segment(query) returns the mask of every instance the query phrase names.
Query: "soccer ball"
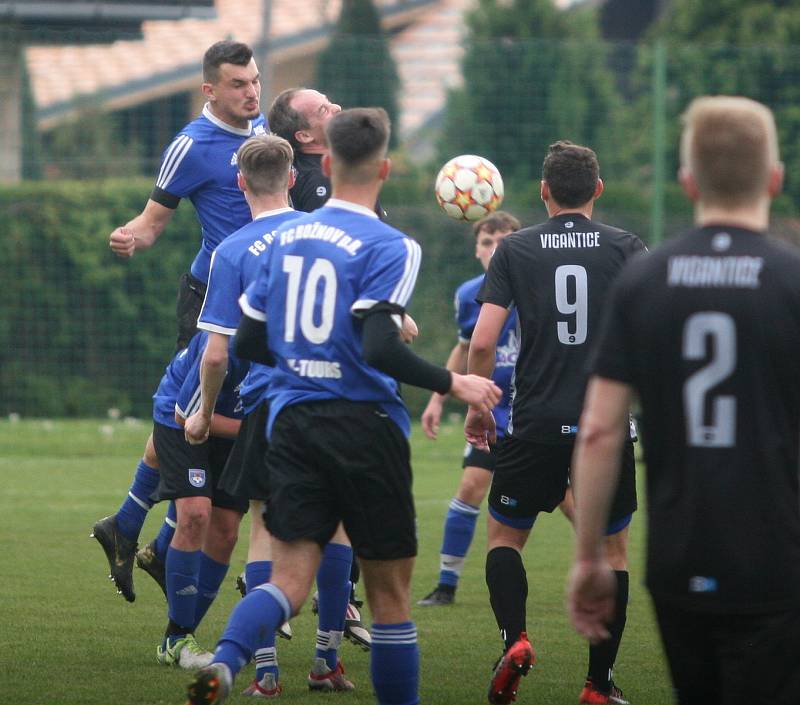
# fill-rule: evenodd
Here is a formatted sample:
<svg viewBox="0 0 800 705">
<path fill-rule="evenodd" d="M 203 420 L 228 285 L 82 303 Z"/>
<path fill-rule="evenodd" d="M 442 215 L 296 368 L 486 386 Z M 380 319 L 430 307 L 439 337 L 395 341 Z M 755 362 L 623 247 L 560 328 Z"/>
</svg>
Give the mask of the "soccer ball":
<svg viewBox="0 0 800 705">
<path fill-rule="evenodd" d="M 442 167 L 437 176 L 435 186 L 436 200 L 447 215 L 458 220 L 475 221 L 497 209 L 503 200 L 504 190 L 502 178 L 497 168 L 487 159 L 474 155 L 461 155 L 450 160 Z"/>
</svg>

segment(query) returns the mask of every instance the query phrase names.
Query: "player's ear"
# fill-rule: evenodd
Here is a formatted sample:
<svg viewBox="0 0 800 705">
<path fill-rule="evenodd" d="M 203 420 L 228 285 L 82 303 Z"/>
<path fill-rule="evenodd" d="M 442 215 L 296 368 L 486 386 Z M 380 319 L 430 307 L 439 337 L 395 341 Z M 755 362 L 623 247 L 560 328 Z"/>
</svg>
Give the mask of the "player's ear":
<svg viewBox="0 0 800 705">
<path fill-rule="evenodd" d="M 687 167 L 680 167 L 678 173 L 678 180 L 684 192 L 693 203 L 699 199 L 699 191 L 695 179 Z"/>
<path fill-rule="evenodd" d="M 313 141 L 313 137 L 305 130 L 299 130 L 294 133 L 295 139 L 301 144 L 306 144 Z"/>
<path fill-rule="evenodd" d="M 549 187 L 546 181 L 541 180 L 540 185 L 540 196 L 541 200 L 546 204 L 550 197 Z"/>
<path fill-rule="evenodd" d="M 386 181 L 391 171 L 391 159 L 386 156 L 381 162 L 379 173 L 379 177 L 382 181 Z"/>
<path fill-rule="evenodd" d="M 598 178 L 595 190 L 593 196 L 593 200 L 598 199 L 602 194 L 604 190 L 604 184 L 601 178 Z"/>
<path fill-rule="evenodd" d="M 296 169 L 292 166 L 289 170 L 287 188 L 290 189 L 295 185 L 296 181 Z"/>
<path fill-rule="evenodd" d="M 322 156 L 321 167 L 322 171 L 325 176 L 330 178 L 331 174 L 331 163 L 330 154 L 325 154 Z"/>
<path fill-rule="evenodd" d="M 214 93 L 214 88 L 213 84 L 204 82 L 201 86 L 202 93 L 208 100 L 212 102 L 216 100 Z"/>
<path fill-rule="evenodd" d="M 246 182 L 241 172 L 237 172 L 237 184 L 239 188 L 242 192 L 247 192 L 247 187 Z"/>
<path fill-rule="evenodd" d="M 772 167 L 771 167 L 768 180 L 768 191 L 770 198 L 774 198 L 782 191 L 784 176 L 784 164 L 779 162 Z"/>
</svg>

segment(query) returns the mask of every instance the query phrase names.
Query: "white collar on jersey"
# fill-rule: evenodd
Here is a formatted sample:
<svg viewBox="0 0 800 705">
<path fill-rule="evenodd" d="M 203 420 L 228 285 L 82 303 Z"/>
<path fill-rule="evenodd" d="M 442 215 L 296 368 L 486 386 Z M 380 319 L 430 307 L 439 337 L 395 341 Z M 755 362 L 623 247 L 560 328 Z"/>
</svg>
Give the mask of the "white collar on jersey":
<svg viewBox="0 0 800 705">
<path fill-rule="evenodd" d="M 280 208 L 262 212 L 256 215 L 252 220 L 256 220 L 288 212 L 294 212 L 294 209 L 287 207 Z"/>
<path fill-rule="evenodd" d="M 237 128 L 226 123 L 215 116 L 211 111 L 208 103 L 206 103 L 203 108 L 202 113 L 205 118 L 221 129 L 236 135 L 246 136 L 250 136 L 252 131 L 252 121 L 248 121 L 248 128 Z"/>
<path fill-rule="evenodd" d="M 341 199 L 335 198 L 331 198 L 323 205 L 347 210 L 364 215 L 366 215 L 377 219 L 378 215 L 372 210 L 361 205 Z"/>
</svg>

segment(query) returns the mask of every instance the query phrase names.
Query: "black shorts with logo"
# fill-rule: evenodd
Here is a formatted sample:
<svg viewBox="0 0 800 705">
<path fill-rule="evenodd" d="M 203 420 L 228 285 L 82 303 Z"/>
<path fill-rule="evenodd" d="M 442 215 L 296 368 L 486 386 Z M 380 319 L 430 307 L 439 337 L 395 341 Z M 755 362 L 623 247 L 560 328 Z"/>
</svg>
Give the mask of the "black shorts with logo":
<svg viewBox="0 0 800 705">
<path fill-rule="evenodd" d="M 159 462 L 160 483 L 156 491 L 157 500 L 170 500 L 188 497 L 209 497 L 213 506 L 235 510 L 243 513 L 248 505 L 247 501 L 230 495 L 217 487 L 217 482 L 233 445 L 233 440 L 215 437 L 200 445 L 191 445 L 185 439 L 183 430 L 170 427 L 154 422 L 153 439 Z"/>
<path fill-rule="evenodd" d="M 283 542 L 309 538 L 324 547 L 333 535 L 339 522 L 343 522 L 356 556 L 369 560 L 389 560 L 416 556 L 417 545 L 409 444 L 403 432 L 376 403 L 332 400 L 294 404 L 281 410 L 273 425 L 267 456 L 270 489 L 266 515 L 267 530 Z"/>
<path fill-rule="evenodd" d="M 539 443 L 507 436 L 499 450 L 489 497 L 489 509 L 493 516 L 503 523 L 516 528 L 530 528 L 539 512 L 551 512 L 563 501 L 569 482 L 571 461 L 574 444 Z M 633 443 L 626 443 L 624 447 L 621 474 L 610 512 L 608 526 L 613 527 L 637 510 L 635 466 Z"/>
<path fill-rule="evenodd" d="M 180 279 L 176 305 L 176 312 L 178 331 L 176 346 L 176 352 L 185 349 L 192 337 L 198 332 L 197 323 L 206 293 L 207 285 L 189 273 L 184 273 Z"/>
<path fill-rule="evenodd" d="M 267 500 L 269 496 L 266 462 L 266 455 L 269 445 L 266 439 L 266 424 L 269 408 L 268 402 L 264 401 L 246 415 L 242 421 L 239 432 L 218 483 L 219 488 L 233 496 L 248 500 Z"/>
</svg>

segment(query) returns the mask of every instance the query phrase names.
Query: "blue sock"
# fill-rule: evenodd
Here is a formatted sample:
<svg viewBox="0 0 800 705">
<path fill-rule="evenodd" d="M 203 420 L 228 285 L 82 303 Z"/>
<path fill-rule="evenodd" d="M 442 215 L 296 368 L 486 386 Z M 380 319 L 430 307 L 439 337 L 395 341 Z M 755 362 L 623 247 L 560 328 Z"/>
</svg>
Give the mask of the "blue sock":
<svg viewBox="0 0 800 705">
<path fill-rule="evenodd" d="M 193 624 L 195 631 L 207 612 L 217 595 L 220 587 L 228 571 L 229 565 L 220 563 L 201 552 L 198 586 L 198 591 Z"/>
<path fill-rule="evenodd" d="M 177 520 L 177 513 L 174 501 L 170 501 L 168 507 L 167 513 L 158 535 L 155 540 L 155 553 L 159 560 L 165 562 L 168 549 L 175 531 Z"/>
<path fill-rule="evenodd" d="M 398 624 L 372 624 L 371 675 L 375 694 L 380 705 L 418 705 L 419 657 L 416 627 L 411 621 Z"/>
<path fill-rule="evenodd" d="M 274 641 L 275 630 L 292 616 L 290 603 L 282 591 L 273 584 L 269 583 L 255 589 L 236 604 L 214 654 L 214 662 L 226 664 L 231 670 L 232 675 L 238 673 L 256 651 L 262 648 L 266 648 L 270 638 Z"/>
<path fill-rule="evenodd" d="M 454 497 L 450 503 L 449 508 L 445 521 L 444 534 L 440 557 L 440 584 L 456 587 L 464 565 L 464 560 L 473 538 L 480 510 L 479 507 L 468 504 Z"/>
<path fill-rule="evenodd" d="M 260 585 L 268 582 L 271 576 L 272 566 L 272 561 L 253 561 L 247 563 L 245 567 L 245 582 L 248 593 Z"/>
<path fill-rule="evenodd" d="M 195 617 L 198 594 L 199 573 L 202 559 L 202 551 L 184 551 L 170 547 L 167 551 L 165 568 L 167 589 L 168 615 L 171 621 L 185 628 L 190 632 L 195 622 Z"/>
<path fill-rule="evenodd" d="M 351 584 L 349 579 L 353 555 L 352 547 L 346 545 L 330 543 L 325 546 L 317 576 L 319 614 L 318 621 L 316 658 L 324 658 L 329 668 L 335 669 L 337 665 L 338 651 L 343 635 L 346 611 L 350 594 Z"/>
<path fill-rule="evenodd" d="M 138 464 L 131 487 L 125 500 L 116 513 L 116 522 L 119 530 L 126 538 L 136 541 L 139 535 L 147 514 L 153 504 L 150 497 L 157 488 L 159 481 L 159 473 L 157 469 L 151 467 L 142 459 Z"/>
</svg>

